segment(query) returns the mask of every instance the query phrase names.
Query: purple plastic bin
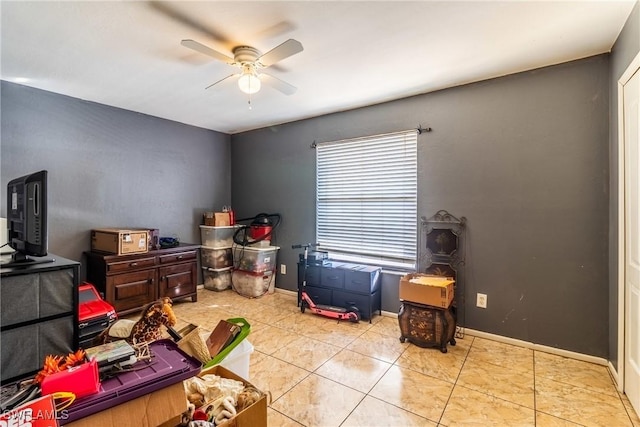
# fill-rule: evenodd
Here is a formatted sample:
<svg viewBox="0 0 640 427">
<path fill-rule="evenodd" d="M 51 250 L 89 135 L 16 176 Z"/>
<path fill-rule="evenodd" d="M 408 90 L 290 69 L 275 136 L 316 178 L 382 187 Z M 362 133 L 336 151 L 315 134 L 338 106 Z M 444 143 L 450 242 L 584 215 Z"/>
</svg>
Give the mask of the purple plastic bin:
<svg viewBox="0 0 640 427">
<path fill-rule="evenodd" d="M 171 385 L 197 375 L 200 371 L 202 366 L 201 362 L 180 350 L 175 342 L 166 339 L 153 342 L 149 346 L 152 356 L 151 360 L 138 362 L 126 368 L 133 370 L 129 372 L 123 372 L 116 376 L 102 381 L 99 392 L 77 400 L 67 410 L 68 417 L 64 423 L 69 423 Z"/>
</svg>

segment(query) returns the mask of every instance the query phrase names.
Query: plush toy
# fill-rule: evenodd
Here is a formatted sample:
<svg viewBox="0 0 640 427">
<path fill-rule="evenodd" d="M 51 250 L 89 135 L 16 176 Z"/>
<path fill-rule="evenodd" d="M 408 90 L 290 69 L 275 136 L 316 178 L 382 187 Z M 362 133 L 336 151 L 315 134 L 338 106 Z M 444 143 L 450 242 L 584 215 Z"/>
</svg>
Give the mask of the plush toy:
<svg viewBox="0 0 640 427">
<path fill-rule="evenodd" d="M 194 420 L 196 421 L 191 421 L 188 425 L 188 427 L 214 427 L 217 425 L 213 423 L 212 422 L 199 420 Z"/>
<path fill-rule="evenodd" d="M 132 344 L 136 344 L 144 342 L 151 342 L 162 338 L 161 326 L 170 327 L 174 326 L 177 320 L 172 308 L 172 301 L 169 297 L 164 297 L 159 300 L 147 305 L 143 311 L 138 321 L 133 321 L 129 319 L 120 319 L 102 332 L 96 339 L 96 345 L 103 344 L 112 341 L 123 339 Z"/>
<path fill-rule="evenodd" d="M 207 421 L 209 420 L 209 416 L 205 413 L 205 411 L 201 409 L 196 409 L 193 414 L 192 419 L 196 421 Z"/>
<path fill-rule="evenodd" d="M 193 415 L 195 412 L 195 406 L 192 404 L 188 402 L 187 405 L 187 410 L 181 414 L 181 418 L 180 422 L 177 427 L 188 427 L 188 426 L 192 419 Z"/>
<path fill-rule="evenodd" d="M 214 419 L 215 425 L 218 425 L 225 421 L 234 417 L 237 413 L 234 402 L 234 398 L 231 396 L 225 396 L 222 400 L 220 404 L 215 412 L 215 417 Z"/>
</svg>

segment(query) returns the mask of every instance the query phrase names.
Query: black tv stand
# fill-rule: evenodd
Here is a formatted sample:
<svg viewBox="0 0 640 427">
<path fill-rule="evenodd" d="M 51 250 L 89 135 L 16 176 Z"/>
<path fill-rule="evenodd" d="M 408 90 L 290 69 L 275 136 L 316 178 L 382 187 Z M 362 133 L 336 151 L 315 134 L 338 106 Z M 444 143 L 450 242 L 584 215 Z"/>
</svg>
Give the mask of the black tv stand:
<svg viewBox="0 0 640 427">
<path fill-rule="evenodd" d="M 32 265 L 53 262 L 55 261 L 55 258 L 49 257 L 35 257 L 26 255 L 20 252 L 15 252 L 10 255 L 3 255 L 0 259 L 0 267 L 5 268 L 16 268 L 27 267 Z"/>
<path fill-rule="evenodd" d="M 47 259 L 56 258 L 53 262 L 34 264 L 30 263 L 18 268 L 0 268 L 0 340 L 0 385 L 7 385 L 34 375 L 40 370 L 47 355 L 67 354 L 78 349 L 78 287 L 80 263 L 51 254 Z"/>
</svg>

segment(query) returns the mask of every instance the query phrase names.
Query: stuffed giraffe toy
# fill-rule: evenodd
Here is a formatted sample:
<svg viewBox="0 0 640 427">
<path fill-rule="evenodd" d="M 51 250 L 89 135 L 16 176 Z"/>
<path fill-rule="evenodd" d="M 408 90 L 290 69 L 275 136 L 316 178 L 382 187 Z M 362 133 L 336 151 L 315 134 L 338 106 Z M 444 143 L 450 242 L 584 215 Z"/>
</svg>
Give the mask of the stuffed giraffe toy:
<svg viewBox="0 0 640 427">
<path fill-rule="evenodd" d="M 172 309 L 172 301 L 169 297 L 164 297 L 159 300 L 147 305 L 143 311 L 138 321 L 134 321 L 129 319 L 121 319 L 117 321 L 99 335 L 96 340 L 97 345 L 117 340 L 124 339 L 131 344 L 137 344 L 145 342 L 151 342 L 162 338 L 162 326 L 169 328 L 176 324 L 176 317 Z"/>
</svg>

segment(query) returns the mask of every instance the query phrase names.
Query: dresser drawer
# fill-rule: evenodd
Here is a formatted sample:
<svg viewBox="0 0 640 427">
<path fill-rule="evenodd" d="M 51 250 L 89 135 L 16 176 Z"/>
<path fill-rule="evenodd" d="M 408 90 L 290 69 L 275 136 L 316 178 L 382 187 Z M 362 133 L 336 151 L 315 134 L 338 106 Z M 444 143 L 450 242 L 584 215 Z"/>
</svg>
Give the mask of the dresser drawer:
<svg viewBox="0 0 640 427">
<path fill-rule="evenodd" d="M 333 291 L 332 300 L 332 305 L 348 309 L 352 306 L 358 307 L 362 319 L 371 319 L 373 311 L 379 310 L 379 292 L 374 293 L 373 295 L 363 295 L 335 290 L 337 291 Z"/>
<path fill-rule="evenodd" d="M 302 289 L 305 290 L 307 294 L 316 305 L 318 304 L 331 305 L 332 301 L 332 291 L 328 289 L 321 288 L 309 286 L 307 286 Z"/>
<path fill-rule="evenodd" d="M 322 284 L 320 275 L 321 269 L 321 267 L 317 266 L 308 266 L 306 272 L 306 284 L 314 286 L 314 285 L 318 285 Z"/>
<path fill-rule="evenodd" d="M 158 257 L 160 265 L 178 262 L 182 261 L 195 260 L 197 259 L 197 251 L 191 251 L 179 252 L 163 255 L 161 255 Z"/>
<path fill-rule="evenodd" d="M 142 307 L 151 302 L 156 298 L 156 269 L 149 269 L 110 276 L 107 280 L 107 285 L 106 300 L 113 305 L 118 313 Z"/>
<path fill-rule="evenodd" d="M 159 296 L 166 296 L 173 298 L 194 293 L 196 290 L 197 274 L 195 261 L 177 264 L 158 268 L 159 282 Z"/>
<path fill-rule="evenodd" d="M 344 286 L 345 290 L 369 294 L 377 291 L 379 287 L 380 269 L 381 268 L 368 266 L 359 266 L 345 271 Z"/>
<path fill-rule="evenodd" d="M 322 286 L 340 289 L 344 288 L 344 270 L 336 268 L 328 267 L 321 267 L 321 280 Z"/>
<path fill-rule="evenodd" d="M 154 256 L 148 256 L 150 257 L 133 258 L 133 259 L 118 261 L 111 261 L 106 264 L 107 274 L 119 273 L 128 271 L 151 267 L 154 267 L 156 263 L 156 260 Z"/>
</svg>

